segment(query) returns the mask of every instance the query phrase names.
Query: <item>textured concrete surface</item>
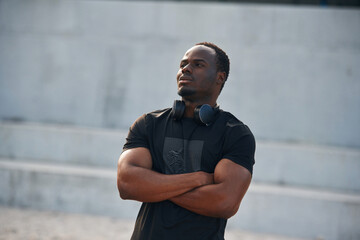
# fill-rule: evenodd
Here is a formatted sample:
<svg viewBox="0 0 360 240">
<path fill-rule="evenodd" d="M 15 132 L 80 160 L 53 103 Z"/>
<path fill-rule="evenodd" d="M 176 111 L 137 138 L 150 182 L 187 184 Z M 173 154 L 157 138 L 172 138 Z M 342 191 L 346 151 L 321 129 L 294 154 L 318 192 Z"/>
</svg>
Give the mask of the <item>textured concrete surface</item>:
<svg viewBox="0 0 360 240">
<path fill-rule="evenodd" d="M 219 100 L 220 107 L 231 112 L 251 127 L 257 138 L 265 139 L 360 147 L 360 109 L 357 105 L 360 101 L 360 71 L 358 67 L 360 60 L 360 9 L 352 9 L 266 5 L 177 2 L 105 1 L 77 1 L 1 0 L 0 8 L 0 119 L 5 119 L 109 128 L 128 128 L 135 119 L 145 112 L 170 106 L 177 99 L 175 78 L 180 60 L 187 49 L 197 42 L 204 41 L 215 42 L 227 52 L 231 61 L 230 75 Z"/>
<path fill-rule="evenodd" d="M 8 206 L 31 207 L 35 209 L 52 210 L 133 218 L 138 208 L 138 203 L 119 200 L 114 182 L 116 165 L 128 127 L 138 117 L 145 112 L 171 106 L 176 96 L 175 75 L 184 52 L 196 42 L 205 41 L 215 42 L 229 54 L 231 62 L 230 76 L 218 102 L 223 109 L 231 111 L 251 128 L 258 141 L 253 183 L 240 208 L 241 218 L 236 217 L 230 220 L 228 228 L 322 239 L 360 240 L 359 222 L 360 158 L 360 109 L 357 105 L 360 101 L 360 27 L 360 9 L 349 9 L 269 5 L 198 3 L 189 2 L 85 1 L 0 0 L 0 163 L 0 203 Z M 63 239 L 65 235 L 53 235 L 54 239 Z M 268 235 L 255 235 L 261 239 L 267 239 Z M 19 218 L 28 219 L 25 211 Z M 234 237 L 243 233 L 234 231 Z M 30 211 L 30 215 L 42 214 Z"/>
<path fill-rule="evenodd" d="M 102 215 L 124 219 L 135 219 L 140 206 L 139 202 L 120 199 L 116 186 L 116 169 L 67 165 L 15 161 L 0 159 L 0 204 L 9 206 L 30 207 L 35 209 L 61 211 L 77 213 Z M 360 219 L 360 194 L 330 191 L 316 188 L 304 188 L 289 186 L 252 183 L 243 201 L 237 214 L 229 220 L 227 225 L 229 229 L 241 229 L 253 232 L 258 232 L 307 238 L 314 238 L 321 236 L 328 240 L 351 240 L 360 238 L 360 232 L 358 228 Z"/>
<path fill-rule="evenodd" d="M 0 206 L 0 240 L 87 240 L 108 240 L 112 239 L 123 240 L 129 240 L 133 229 L 133 221 L 83 214 L 75 214 L 55 212 L 45 211 L 39 211 L 27 209 L 11 208 Z M 227 230 L 225 236 L 226 240 L 304 240 L 306 239 L 294 238 L 277 235 L 252 233 L 238 230 Z"/>
<path fill-rule="evenodd" d="M 116 168 L 117 160 L 120 154 L 127 135 L 127 129 L 110 129 L 92 128 L 58 125 L 48 125 L 36 123 L 0 123 L 0 138 L 2 142 L 0 146 L 0 157 L 20 161 L 24 159 L 32 159 L 37 162 L 92 166 Z M 257 140 L 256 162 L 253 181 L 275 184 L 303 186 L 348 191 L 360 191 L 360 149 L 299 143 L 266 141 Z"/>
</svg>

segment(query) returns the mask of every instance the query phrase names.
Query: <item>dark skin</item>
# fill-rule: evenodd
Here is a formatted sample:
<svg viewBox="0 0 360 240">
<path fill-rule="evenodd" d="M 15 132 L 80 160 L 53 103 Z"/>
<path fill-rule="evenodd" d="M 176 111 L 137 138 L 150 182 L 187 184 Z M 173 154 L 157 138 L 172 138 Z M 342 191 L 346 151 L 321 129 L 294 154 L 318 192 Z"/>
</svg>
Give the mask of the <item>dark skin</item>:
<svg viewBox="0 0 360 240">
<path fill-rule="evenodd" d="M 221 86 L 224 81 L 226 76 L 225 72 L 217 72 L 216 61 L 216 54 L 214 50 L 208 47 L 202 46 L 195 46 L 186 52 L 180 63 L 180 67 L 177 76 L 178 93 L 186 104 L 185 117 L 193 117 L 194 110 L 198 105 L 207 104 L 214 106 L 219 95 Z"/>
<path fill-rule="evenodd" d="M 220 160 L 213 173 L 208 173 L 200 171 L 191 173 L 168 175 L 159 173 L 152 170 L 152 158 L 150 152 L 147 148 L 135 148 L 124 151 L 121 155 L 118 163 L 117 184 L 121 198 L 135 200 L 143 202 L 157 202 L 167 200 L 171 201 L 178 205 L 191 211 L 202 215 L 227 219 L 234 215 L 237 211 L 251 181 L 251 174 L 247 169 L 225 158 Z M 226 72 L 217 72 L 216 63 L 216 54 L 214 50 L 208 47 L 200 45 L 201 46 L 195 46 L 187 51 L 181 61 L 177 77 L 178 93 L 186 104 L 185 117 L 193 117 L 195 107 L 202 104 L 208 104 L 214 107 L 220 93 L 221 87 L 226 78 Z"/>
</svg>

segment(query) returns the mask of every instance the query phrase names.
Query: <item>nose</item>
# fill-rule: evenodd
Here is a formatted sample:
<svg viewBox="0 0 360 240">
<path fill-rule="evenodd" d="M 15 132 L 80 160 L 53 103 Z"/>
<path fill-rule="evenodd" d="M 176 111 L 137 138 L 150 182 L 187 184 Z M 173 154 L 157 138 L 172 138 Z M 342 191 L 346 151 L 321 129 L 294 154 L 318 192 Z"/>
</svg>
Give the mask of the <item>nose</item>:
<svg viewBox="0 0 360 240">
<path fill-rule="evenodd" d="M 182 73 L 191 73 L 192 71 L 190 64 L 186 64 L 182 69 L 182 71 L 181 69 Z"/>
</svg>

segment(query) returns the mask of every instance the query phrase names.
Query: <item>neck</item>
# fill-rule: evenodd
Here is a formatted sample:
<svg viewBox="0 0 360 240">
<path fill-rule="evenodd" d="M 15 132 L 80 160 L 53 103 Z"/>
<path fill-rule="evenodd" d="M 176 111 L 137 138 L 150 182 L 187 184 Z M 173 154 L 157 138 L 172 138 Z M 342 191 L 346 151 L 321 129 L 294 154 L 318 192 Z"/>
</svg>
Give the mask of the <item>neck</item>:
<svg viewBox="0 0 360 240">
<path fill-rule="evenodd" d="M 217 103 L 216 104 L 216 99 L 211 101 L 190 101 L 186 99 L 183 98 L 182 100 L 185 102 L 185 106 L 186 106 L 185 110 L 184 117 L 193 118 L 194 116 L 194 109 L 198 106 L 205 104 L 207 104 L 213 107 L 215 107 Z"/>
</svg>

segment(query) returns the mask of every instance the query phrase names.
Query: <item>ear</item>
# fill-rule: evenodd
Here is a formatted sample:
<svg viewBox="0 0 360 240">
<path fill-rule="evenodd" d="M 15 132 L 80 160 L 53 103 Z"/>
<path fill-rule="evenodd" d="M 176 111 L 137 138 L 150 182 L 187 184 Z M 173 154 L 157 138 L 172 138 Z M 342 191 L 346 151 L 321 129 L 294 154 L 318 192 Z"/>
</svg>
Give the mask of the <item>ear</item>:
<svg viewBox="0 0 360 240">
<path fill-rule="evenodd" d="M 226 77 L 226 73 L 224 72 L 218 72 L 217 74 L 217 78 L 216 83 L 220 85 L 222 85 L 225 81 Z"/>
</svg>

